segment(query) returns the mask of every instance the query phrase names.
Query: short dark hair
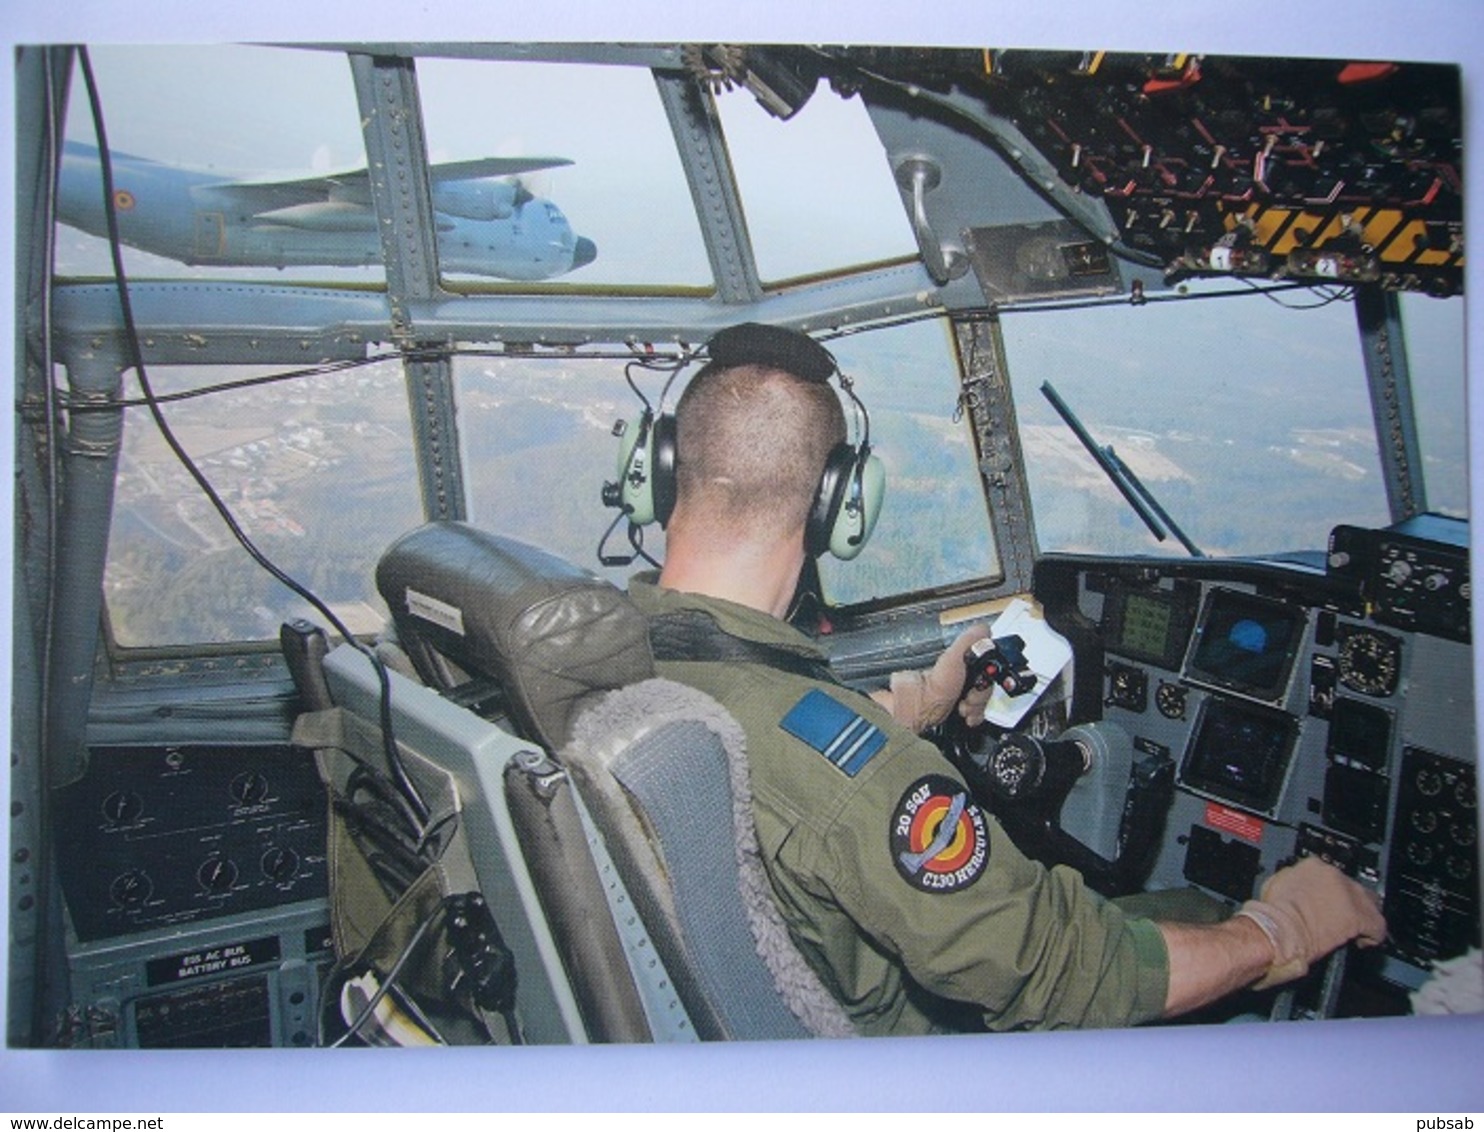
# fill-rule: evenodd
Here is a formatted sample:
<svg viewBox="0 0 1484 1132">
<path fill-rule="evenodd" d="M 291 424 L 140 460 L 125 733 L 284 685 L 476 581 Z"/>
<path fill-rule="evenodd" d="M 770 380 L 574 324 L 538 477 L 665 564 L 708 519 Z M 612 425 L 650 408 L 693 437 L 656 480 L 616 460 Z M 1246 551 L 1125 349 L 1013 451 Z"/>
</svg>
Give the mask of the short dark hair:
<svg viewBox="0 0 1484 1132">
<path fill-rule="evenodd" d="M 713 362 L 697 373 L 685 390 L 676 408 L 677 498 L 688 508 L 703 507 L 718 529 L 782 535 L 806 522 L 830 451 L 847 436 L 844 415 L 835 392 L 823 381 L 807 380 L 774 366 L 758 364 L 724 366 Z"/>
</svg>

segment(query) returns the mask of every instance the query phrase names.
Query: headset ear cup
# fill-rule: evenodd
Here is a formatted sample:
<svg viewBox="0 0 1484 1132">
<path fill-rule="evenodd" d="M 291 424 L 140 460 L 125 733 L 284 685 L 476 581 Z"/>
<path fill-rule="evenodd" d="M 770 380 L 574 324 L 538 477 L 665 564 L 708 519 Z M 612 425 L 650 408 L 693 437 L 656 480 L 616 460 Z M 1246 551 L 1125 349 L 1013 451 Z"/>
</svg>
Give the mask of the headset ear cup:
<svg viewBox="0 0 1484 1132">
<path fill-rule="evenodd" d="M 828 549 L 837 558 L 848 561 L 859 555 L 870 538 L 880 514 L 885 494 L 885 469 L 880 459 L 866 448 L 853 459 L 845 477 L 847 488 L 830 530 Z"/>
<path fill-rule="evenodd" d="M 676 469 L 675 418 L 666 413 L 656 417 L 647 410 L 635 430 L 621 441 L 618 462 L 620 504 L 632 523 L 639 526 L 658 520 L 662 527 L 668 522 L 676 500 Z"/>
<path fill-rule="evenodd" d="M 674 508 L 678 491 L 677 476 L 676 422 L 673 415 L 663 413 L 654 422 L 652 441 L 651 475 L 653 510 L 654 515 L 662 527 L 666 526 Z"/>
<path fill-rule="evenodd" d="M 654 423 L 652 414 L 646 411 L 641 418 L 637 428 L 626 432 L 621 441 L 617 467 L 620 506 L 633 524 L 642 526 L 654 520 L 654 502 L 652 480 Z"/>
<path fill-rule="evenodd" d="M 843 509 L 856 461 L 857 451 L 849 444 L 843 442 L 836 445 L 828 455 L 805 531 L 805 551 L 811 556 L 818 556 L 829 550 L 835 525 Z"/>
</svg>

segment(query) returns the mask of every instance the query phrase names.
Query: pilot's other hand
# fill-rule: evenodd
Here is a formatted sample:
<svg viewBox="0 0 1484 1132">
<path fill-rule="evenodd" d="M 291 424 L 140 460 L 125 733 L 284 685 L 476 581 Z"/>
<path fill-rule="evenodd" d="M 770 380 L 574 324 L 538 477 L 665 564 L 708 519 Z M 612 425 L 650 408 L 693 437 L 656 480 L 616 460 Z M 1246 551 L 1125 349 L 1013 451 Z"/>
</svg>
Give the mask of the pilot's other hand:
<svg viewBox="0 0 1484 1132">
<path fill-rule="evenodd" d="M 977 624 L 964 630 L 945 651 L 931 669 L 892 673 L 890 698 L 881 698 L 897 722 L 919 733 L 942 722 L 956 707 L 969 727 L 981 725 L 992 688 L 970 688 L 965 695 L 966 659 L 969 648 L 976 642 L 989 636 L 989 628 L 983 624 Z"/>
<path fill-rule="evenodd" d="M 1312 963 L 1351 941 L 1366 947 L 1382 943 L 1388 931 L 1376 895 L 1317 857 L 1308 857 L 1276 873 L 1264 885 L 1258 900 L 1248 901 L 1237 913 L 1253 920 L 1269 938 L 1276 954 L 1268 971 L 1255 986 L 1262 990 L 1303 976 Z"/>
</svg>

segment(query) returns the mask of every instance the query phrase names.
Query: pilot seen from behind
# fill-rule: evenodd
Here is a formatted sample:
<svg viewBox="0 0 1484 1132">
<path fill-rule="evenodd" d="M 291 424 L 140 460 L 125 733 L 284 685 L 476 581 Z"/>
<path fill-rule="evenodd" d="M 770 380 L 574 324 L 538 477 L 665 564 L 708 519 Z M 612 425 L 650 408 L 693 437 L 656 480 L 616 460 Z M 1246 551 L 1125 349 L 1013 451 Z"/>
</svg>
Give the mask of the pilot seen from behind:
<svg viewBox="0 0 1484 1132">
<path fill-rule="evenodd" d="M 707 692 L 729 710 L 745 731 L 758 839 L 774 897 L 799 948 L 863 1034 L 914 1034 L 963 1027 L 968 1009 L 993 1030 L 1128 1025 L 1187 1012 L 1244 987 L 1272 985 L 1302 975 L 1311 963 L 1351 941 L 1374 946 L 1387 931 L 1372 893 L 1313 857 L 1281 871 L 1238 914 L 1218 923 L 1176 923 L 1133 917 L 1087 888 L 1076 871 L 1030 862 L 975 803 L 954 767 L 920 733 L 958 708 L 971 724 L 982 720 L 983 695 L 959 703 L 966 650 L 983 628 L 964 633 L 931 671 L 894 676 L 892 689 L 869 698 L 833 681 L 823 652 L 785 621 L 807 557 L 869 534 L 870 515 L 839 514 L 859 481 L 840 403 L 827 381 L 838 372 L 830 353 L 802 333 L 746 323 L 713 337 L 709 362 L 689 383 L 677 407 L 674 425 L 675 498 L 668 518 L 666 562 L 656 580 L 636 580 L 629 592 L 655 627 L 703 624 L 712 641 L 696 659 L 659 659 L 659 674 Z"/>
</svg>

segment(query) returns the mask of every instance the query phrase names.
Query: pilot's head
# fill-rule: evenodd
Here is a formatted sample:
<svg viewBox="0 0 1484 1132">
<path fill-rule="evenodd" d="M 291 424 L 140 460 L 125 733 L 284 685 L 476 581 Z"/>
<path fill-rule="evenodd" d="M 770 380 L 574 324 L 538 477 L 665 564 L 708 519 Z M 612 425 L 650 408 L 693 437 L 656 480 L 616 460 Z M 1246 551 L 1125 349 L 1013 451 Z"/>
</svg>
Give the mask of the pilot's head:
<svg viewBox="0 0 1484 1132">
<path fill-rule="evenodd" d="M 846 426 L 839 400 L 826 381 L 837 370 L 830 354 L 806 335 L 780 327 L 745 324 L 718 333 L 707 347 L 712 360 L 690 381 L 676 409 L 676 509 L 670 524 L 672 538 L 678 527 L 693 535 L 705 530 L 714 538 L 751 538 L 770 541 L 804 531 L 830 454 L 845 440 Z"/>
</svg>

